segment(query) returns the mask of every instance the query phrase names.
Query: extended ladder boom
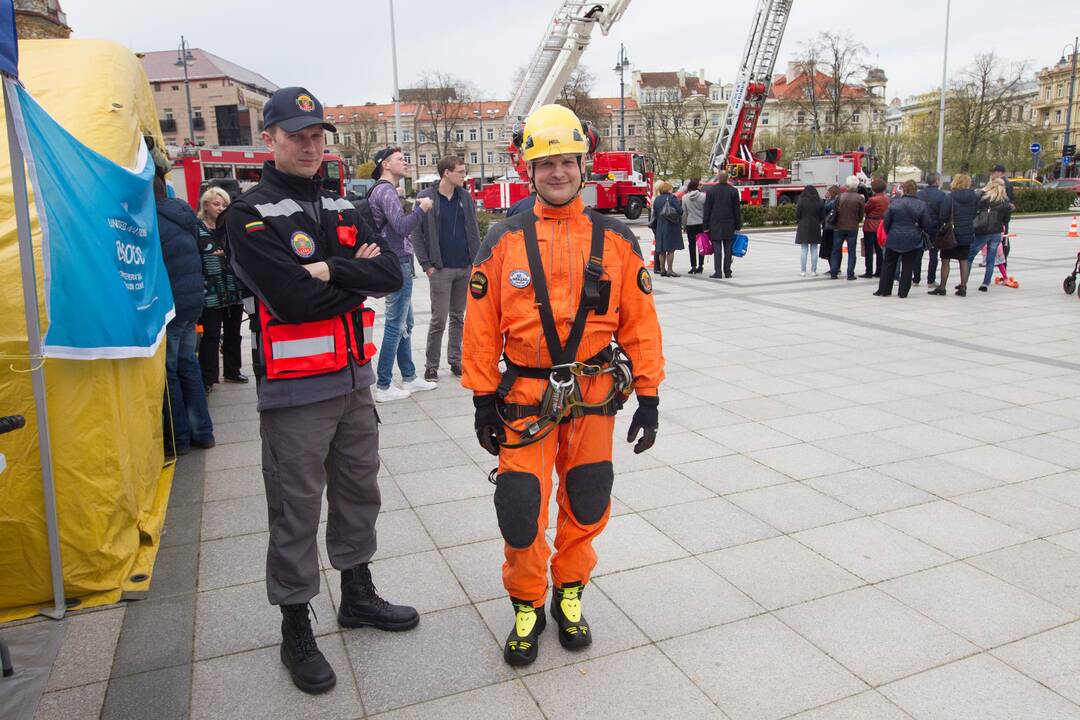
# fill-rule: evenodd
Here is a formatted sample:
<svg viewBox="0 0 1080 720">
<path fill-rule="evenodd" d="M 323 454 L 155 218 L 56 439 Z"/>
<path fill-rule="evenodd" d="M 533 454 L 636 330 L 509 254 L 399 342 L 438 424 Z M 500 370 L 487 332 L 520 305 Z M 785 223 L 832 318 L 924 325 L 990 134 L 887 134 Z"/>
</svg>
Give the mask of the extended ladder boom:
<svg viewBox="0 0 1080 720">
<path fill-rule="evenodd" d="M 513 124 L 521 122 L 535 109 L 556 100 L 588 45 L 593 27 L 599 25 L 604 36 L 621 16 L 631 0 L 613 0 L 609 2 L 583 2 L 576 0 L 566 0 L 562 4 L 547 29 L 508 108 L 507 122 Z"/>
<path fill-rule="evenodd" d="M 793 0 L 759 0 L 735 84 L 711 154 L 709 167 L 716 171 L 726 166 L 730 156 L 748 163 L 753 162 L 752 147 L 759 118 L 772 83 L 772 76 L 780 45 L 791 9 Z"/>
</svg>

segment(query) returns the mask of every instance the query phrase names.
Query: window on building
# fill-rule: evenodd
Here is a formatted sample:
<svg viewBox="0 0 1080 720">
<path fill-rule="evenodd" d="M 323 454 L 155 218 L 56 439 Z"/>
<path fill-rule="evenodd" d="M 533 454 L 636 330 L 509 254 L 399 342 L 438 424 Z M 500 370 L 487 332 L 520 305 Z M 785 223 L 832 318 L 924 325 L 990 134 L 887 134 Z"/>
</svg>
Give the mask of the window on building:
<svg viewBox="0 0 1080 720">
<path fill-rule="evenodd" d="M 469 140 L 474 142 L 478 140 L 478 133 L 477 128 L 469 128 Z"/>
<path fill-rule="evenodd" d="M 427 143 L 427 136 L 425 130 L 419 130 L 417 134 L 418 136 L 418 141 L 421 145 Z"/>
<path fill-rule="evenodd" d="M 173 120 L 174 118 L 173 111 L 174 110 L 166 108 L 168 109 L 164 109 L 164 115 L 166 120 Z"/>
<path fill-rule="evenodd" d="M 402 154 L 406 163 L 411 164 L 412 160 L 412 158 L 411 154 L 412 153 L 406 152 Z"/>
<path fill-rule="evenodd" d="M 634 136 L 635 134 L 635 125 L 633 124 L 628 124 L 626 130 L 628 136 Z"/>
<path fill-rule="evenodd" d="M 762 126 L 769 125 L 769 113 L 763 113 L 761 117 L 761 122 Z M 716 124 L 718 123 L 713 123 Z"/>
<path fill-rule="evenodd" d="M 701 117 L 695 115 L 693 118 L 693 126 L 698 128 L 701 124 Z"/>
<path fill-rule="evenodd" d="M 800 125 L 805 124 L 806 116 L 805 112 L 800 110 L 796 116 L 796 123 Z"/>
<path fill-rule="evenodd" d="M 404 138 L 403 142 L 412 142 L 412 131 L 409 129 L 403 129 L 403 138 Z"/>
<path fill-rule="evenodd" d="M 1051 90 L 1050 86 L 1045 87 L 1044 99 L 1049 100 L 1051 96 Z"/>
<path fill-rule="evenodd" d="M 861 113 L 857 110 L 852 113 L 851 120 L 854 123 L 859 123 L 861 118 L 860 114 Z"/>
<path fill-rule="evenodd" d="M 369 130 L 368 136 L 369 142 L 376 143 L 378 138 L 376 130 Z"/>
<path fill-rule="evenodd" d="M 177 91 L 179 90 L 179 86 L 177 85 L 172 85 L 171 88 L 172 91 Z"/>
<path fill-rule="evenodd" d="M 392 134 L 392 142 L 397 143 L 398 141 L 398 137 L 397 132 L 395 129 Z"/>
<path fill-rule="evenodd" d="M 459 143 L 464 142 L 464 129 L 455 129 L 455 141 Z"/>
<path fill-rule="evenodd" d="M 1054 124 L 1062 124 L 1062 111 L 1059 109 L 1055 111 L 1055 115 Z"/>
<path fill-rule="evenodd" d="M 710 115 L 710 122 L 712 126 L 719 126 L 720 122 L 720 116 L 717 112 Z"/>
<path fill-rule="evenodd" d="M 604 127 L 602 130 L 602 134 L 604 137 L 608 137 L 611 135 L 611 131 L 609 127 Z"/>
<path fill-rule="evenodd" d="M 1062 98 L 1064 93 L 1064 83 L 1059 83 L 1056 87 L 1056 98 Z"/>
<path fill-rule="evenodd" d="M 479 161 L 479 154 L 475 151 L 471 151 L 469 157 L 470 158 L 469 162 L 472 164 L 477 164 Z"/>
<path fill-rule="evenodd" d="M 654 120 L 650 118 L 651 119 L 647 119 L 647 129 L 653 129 L 655 126 Z"/>
<path fill-rule="evenodd" d="M 419 165 L 423 167 L 423 166 L 427 166 L 428 162 L 428 158 L 427 154 L 419 154 Z"/>
<path fill-rule="evenodd" d="M 208 84 L 206 83 L 200 83 L 200 86 L 198 86 L 202 89 L 206 89 L 208 88 Z"/>
<path fill-rule="evenodd" d="M 825 115 L 825 122 L 828 123 L 833 123 L 834 119 L 833 113 L 829 112 L 828 111 Z"/>
<path fill-rule="evenodd" d="M 494 163 L 494 154 L 492 151 L 488 151 L 487 154 L 487 163 L 490 164 Z"/>
<path fill-rule="evenodd" d="M 486 129 L 486 139 L 489 141 L 493 141 L 495 138 L 494 133 L 494 129 L 490 127 Z"/>
<path fill-rule="evenodd" d="M 333 137 L 332 142 L 333 145 L 339 145 L 340 143 L 340 134 L 338 133 L 333 133 Z"/>
</svg>

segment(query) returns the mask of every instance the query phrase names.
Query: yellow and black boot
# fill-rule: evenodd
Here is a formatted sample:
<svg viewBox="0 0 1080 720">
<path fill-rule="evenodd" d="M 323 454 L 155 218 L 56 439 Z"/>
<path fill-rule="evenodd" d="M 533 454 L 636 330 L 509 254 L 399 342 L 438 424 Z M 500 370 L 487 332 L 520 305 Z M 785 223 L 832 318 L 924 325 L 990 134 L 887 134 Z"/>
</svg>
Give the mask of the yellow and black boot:
<svg viewBox="0 0 1080 720">
<path fill-rule="evenodd" d="M 546 619 L 541 608 L 538 613 L 531 602 L 510 598 L 515 610 L 515 624 L 504 645 L 504 658 L 507 663 L 513 666 L 527 666 L 536 660 L 538 653 L 539 636 L 546 626 Z"/>
<path fill-rule="evenodd" d="M 581 582 L 576 582 L 554 587 L 551 605 L 551 613 L 559 628 L 558 637 L 563 647 L 569 650 L 576 650 L 584 648 L 590 645 L 592 641 L 591 629 L 582 614 L 581 601 L 584 586 Z"/>
</svg>

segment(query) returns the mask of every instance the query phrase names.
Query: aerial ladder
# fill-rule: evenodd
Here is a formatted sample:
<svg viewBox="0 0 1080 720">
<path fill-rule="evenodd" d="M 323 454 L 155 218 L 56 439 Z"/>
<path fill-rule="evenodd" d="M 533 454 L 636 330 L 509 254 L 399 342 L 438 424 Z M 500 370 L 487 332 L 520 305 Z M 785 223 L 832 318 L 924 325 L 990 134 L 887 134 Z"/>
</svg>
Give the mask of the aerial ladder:
<svg viewBox="0 0 1080 720">
<path fill-rule="evenodd" d="M 772 84 L 772 77 L 781 42 L 794 0 L 759 0 L 734 87 L 710 157 L 709 166 L 713 171 L 726 170 L 735 181 L 761 183 L 780 182 L 787 178 L 787 171 L 777 165 L 780 155 L 778 150 L 768 150 L 756 157 L 752 149 L 758 123 Z"/>
<path fill-rule="evenodd" d="M 555 102 L 588 45 L 594 27 L 599 26 L 605 36 L 614 23 L 618 21 L 630 4 L 630 0 L 613 0 L 609 2 L 582 2 L 578 0 L 565 0 L 549 24 L 508 107 L 504 138 L 510 141 L 515 127 L 523 123 L 526 117 L 541 106 Z M 509 150 L 513 162 L 523 180 L 527 177 L 516 146 L 511 142 Z"/>
</svg>

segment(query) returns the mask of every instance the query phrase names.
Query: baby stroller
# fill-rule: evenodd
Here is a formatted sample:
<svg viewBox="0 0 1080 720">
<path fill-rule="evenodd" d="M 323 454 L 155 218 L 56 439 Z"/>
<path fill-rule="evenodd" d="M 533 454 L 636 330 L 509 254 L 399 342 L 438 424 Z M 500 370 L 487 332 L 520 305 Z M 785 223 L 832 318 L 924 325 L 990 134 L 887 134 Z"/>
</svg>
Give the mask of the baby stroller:
<svg viewBox="0 0 1080 720">
<path fill-rule="evenodd" d="M 1077 287 L 1077 277 L 1080 272 L 1080 254 L 1078 252 L 1072 273 L 1065 278 L 1063 282 L 1063 289 L 1066 294 L 1073 294 Z M 1080 294 L 1078 294 L 1078 298 L 1080 298 Z"/>
</svg>

